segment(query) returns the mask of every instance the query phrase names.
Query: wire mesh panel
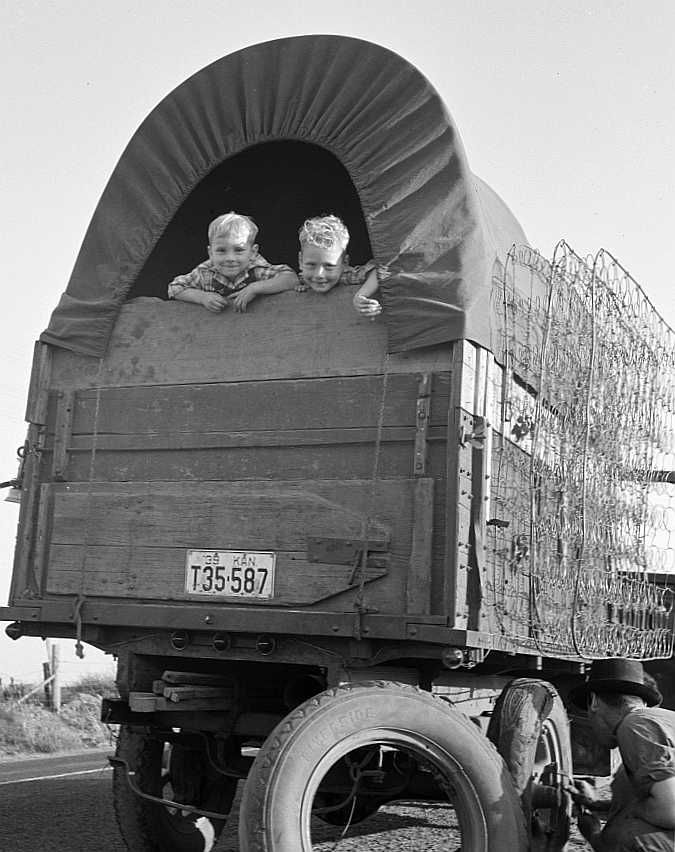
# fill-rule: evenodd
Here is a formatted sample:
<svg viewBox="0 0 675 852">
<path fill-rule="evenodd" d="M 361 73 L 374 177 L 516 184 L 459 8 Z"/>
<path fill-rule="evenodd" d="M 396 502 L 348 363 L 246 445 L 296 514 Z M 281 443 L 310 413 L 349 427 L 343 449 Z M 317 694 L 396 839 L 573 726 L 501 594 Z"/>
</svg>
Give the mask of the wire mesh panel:
<svg viewBox="0 0 675 852">
<path fill-rule="evenodd" d="M 587 658 L 625 656 L 646 659 L 672 655 L 672 590 L 656 583 L 653 576 L 675 573 L 675 488 L 672 471 L 675 452 L 675 334 L 663 321 L 634 280 L 610 254 L 602 250 L 593 259 L 583 260 L 565 243 L 560 242 L 550 263 L 529 248 L 513 247 L 495 286 L 494 308 L 502 331 L 502 351 L 494 354 L 505 367 L 501 379 L 501 416 L 494 430 L 491 500 L 495 517 L 489 524 L 489 580 L 486 588 L 490 629 L 506 638 L 548 654 Z"/>
</svg>

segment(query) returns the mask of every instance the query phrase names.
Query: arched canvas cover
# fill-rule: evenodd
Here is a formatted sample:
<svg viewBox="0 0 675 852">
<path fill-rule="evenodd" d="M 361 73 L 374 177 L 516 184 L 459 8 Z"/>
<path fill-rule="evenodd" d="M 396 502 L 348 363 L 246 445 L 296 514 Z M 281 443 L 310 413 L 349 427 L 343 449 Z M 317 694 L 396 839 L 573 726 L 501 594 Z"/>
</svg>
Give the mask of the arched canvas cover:
<svg viewBox="0 0 675 852">
<path fill-rule="evenodd" d="M 410 63 L 380 46 L 350 38 L 328 35 L 287 38 L 252 46 L 214 62 L 182 83 L 155 108 L 131 139 L 104 190 L 85 237 L 70 280 L 41 340 L 84 354 L 103 355 L 119 309 L 161 234 L 190 192 L 222 161 L 253 145 L 287 138 L 316 144 L 332 152 L 347 169 L 360 198 L 374 256 L 394 274 L 381 289 L 391 352 L 467 337 L 490 347 L 490 287 L 495 258 L 503 258 L 511 244 L 526 242 L 521 228 L 500 199 L 470 172 L 458 132 L 434 88 Z"/>
</svg>

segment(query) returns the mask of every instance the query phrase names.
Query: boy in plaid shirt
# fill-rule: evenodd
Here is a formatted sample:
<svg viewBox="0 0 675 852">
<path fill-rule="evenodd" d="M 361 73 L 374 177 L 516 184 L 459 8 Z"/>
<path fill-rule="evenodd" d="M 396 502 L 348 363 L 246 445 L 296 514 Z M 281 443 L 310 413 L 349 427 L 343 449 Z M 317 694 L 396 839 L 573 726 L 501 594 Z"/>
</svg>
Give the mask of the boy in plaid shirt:
<svg viewBox="0 0 675 852">
<path fill-rule="evenodd" d="M 357 312 L 372 319 L 382 311 L 382 305 L 375 299 L 371 298 L 378 289 L 379 285 L 378 275 L 383 278 L 386 274 L 386 270 L 377 267 L 374 261 L 370 261 L 364 265 L 355 267 L 349 265 L 346 249 L 349 241 L 349 233 L 343 222 L 333 214 L 306 220 L 299 231 L 300 249 L 299 258 L 300 278 L 300 291 L 309 288 L 318 293 L 326 293 L 339 283 L 351 285 L 361 285 L 353 298 L 353 305 Z"/>
<path fill-rule="evenodd" d="M 208 259 L 187 274 L 177 276 L 168 286 L 168 298 L 199 304 L 213 312 L 220 312 L 230 305 L 237 311 L 245 311 L 249 302 L 260 295 L 276 293 L 296 288 L 299 279 L 288 265 L 270 265 L 258 252 L 258 245 L 254 242 L 258 232 L 256 224 L 247 216 L 231 212 L 218 217 L 210 223 L 208 231 Z"/>
</svg>

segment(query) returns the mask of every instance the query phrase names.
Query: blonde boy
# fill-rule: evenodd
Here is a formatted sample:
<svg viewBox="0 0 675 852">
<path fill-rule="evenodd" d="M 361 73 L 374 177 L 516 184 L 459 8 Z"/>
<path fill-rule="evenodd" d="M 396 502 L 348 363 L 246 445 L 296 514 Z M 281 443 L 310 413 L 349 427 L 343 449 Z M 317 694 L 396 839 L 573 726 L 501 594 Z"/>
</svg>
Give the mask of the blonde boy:
<svg viewBox="0 0 675 852">
<path fill-rule="evenodd" d="M 216 218 L 210 223 L 208 231 L 208 259 L 187 274 L 177 276 L 168 286 L 168 298 L 199 304 L 211 312 L 220 312 L 230 305 L 237 311 L 245 311 L 248 303 L 260 295 L 276 293 L 295 288 L 299 282 L 293 270 L 287 265 L 270 265 L 258 252 L 258 246 L 255 242 L 258 231 L 255 221 L 244 215 L 230 212 Z"/>
<path fill-rule="evenodd" d="M 353 304 L 356 311 L 361 314 L 373 318 L 383 310 L 378 300 L 370 298 L 378 289 L 379 285 L 377 268 L 372 260 L 363 266 L 357 267 L 349 266 L 346 251 L 349 240 L 349 233 L 343 222 L 337 216 L 327 215 L 306 220 L 299 232 L 300 247 L 299 260 L 299 269 L 300 289 L 309 288 L 319 293 L 326 293 L 339 283 L 355 285 L 361 285 L 353 298 Z"/>
</svg>

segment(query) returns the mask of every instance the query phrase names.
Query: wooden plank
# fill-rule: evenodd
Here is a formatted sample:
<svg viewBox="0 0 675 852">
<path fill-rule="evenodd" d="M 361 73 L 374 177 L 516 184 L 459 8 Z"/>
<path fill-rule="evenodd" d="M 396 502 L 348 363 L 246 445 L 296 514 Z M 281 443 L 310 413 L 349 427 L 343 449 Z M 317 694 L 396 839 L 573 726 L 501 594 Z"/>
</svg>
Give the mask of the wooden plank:
<svg viewBox="0 0 675 852">
<path fill-rule="evenodd" d="M 29 423 L 44 425 L 47 419 L 48 397 L 53 359 L 52 355 L 53 351 L 51 347 L 38 341 L 35 343 L 31 374 L 30 378 L 25 420 Z"/>
<path fill-rule="evenodd" d="M 431 601 L 431 576 L 434 502 L 434 478 L 416 478 L 414 488 L 412 545 L 406 583 L 406 611 L 410 614 L 429 614 Z"/>
<path fill-rule="evenodd" d="M 129 692 L 129 707 L 134 712 L 155 712 L 157 697 L 154 693 L 142 692 Z"/>
<path fill-rule="evenodd" d="M 376 426 L 378 419 L 383 379 L 381 375 L 296 380 L 237 382 L 140 387 L 106 388 L 101 389 L 97 430 L 102 434 L 134 434 L 193 433 L 308 429 Z M 415 425 L 415 403 L 417 395 L 417 377 L 415 373 L 389 376 L 385 396 L 384 425 Z M 77 393 L 73 431 L 75 435 L 92 433 L 97 391 L 83 390 Z M 447 407 L 448 377 L 440 373 L 435 392 L 442 409 Z M 435 421 L 435 425 L 446 423 L 442 418 Z"/>
<path fill-rule="evenodd" d="M 196 699 L 233 699 L 234 691 L 232 687 L 227 688 L 210 686 L 184 685 L 167 685 L 163 691 L 163 697 L 173 703 L 182 703 Z"/>
<path fill-rule="evenodd" d="M 350 443 L 365 443 L 374 444 L 377 434 L 377 428 L 324 428 L 284 431 L 210 432 L 167 432 L 159 434 L 102 434 L 96 436 L 96 451 L 117 451 L 121 450 L 140 451 L 190 449 L 224 449 L 244 447 L 283 447 L 287 446 L 338 445 Z M 381 441 L 385 443 L 413 441 L 416 435 L 415 428 L 411 427 L 384 427 L 381 433 Z M 91 452 L 94 439 L 88 435 L 72 437 L 69 449 L 73 452 Z M 436 427 L 429 430 L 429 439 L 439 439 L 445 436 L 445 427 Z M 54 454 L 59 449 L 55 443 Z"/>
<path fill-rule="evenodd" d="M 259 606 L 300 605 L 315 603 L 358 588 L 360 576 L 355 583 L 351 566 L 309 562 L 304 552 L 277 551 L 275 596 L 271 599 L 221 598 L 186 594 L 185 589 L 185 570 L 186 548 L 88 545 L 85 553 L 82 545 L 52 545 L 49 556 L 49 571 L 46 588 L 48 594 L 84 594 L 90 596 L 177 601 L 191 601 L 215 607 L 230 603 Z M 407 553 L 393 553 L 389 569 L 367 568 L 366 583 L 378 582 L 377 596 L 402 608 L 402 586 L 408 564 Z"/>
<path fill-rule="evenodd" d="M 129 705 L 131 710 L 138 712 L 173 711 L 224 711 L 232 709 L 232 697 L 186 699 L 177 704 L 167 698 L 154 695 L 150 693 L 129 693 Z"/>
<path fill-rule="evenodd" d="M 37 591 L 32 576 L 29 576 L 29 566 L 34 544 L 37 518 L 39 510 L 42 451 L 45 438 L 44 427 L 32 422 L 29 426 L 25 450 L 26 454 L 24 462 L 22 489 L 25 493 L 22 496 L 19 519 L 10 593 L 10 604 L 15 598 L 34 595 Z"/>
<path fill-rule="evenodd" d="M 156 711 L 226 711 L 232 708 L 233 701 L 232 697 L 186 699 L 178 704 L 166 698 L 157 697 L 156 702 Z"/>
<path fill-rule="evenodd" d="M 430 613 L 445 617 L 447 613 L 446 601 L 445 597 L 447 582 L 446 573 L 447 569 L 446 548 L 446 529 L 448 521 L 449 511 L 446 504 L 448 488 L 444 479 L 435 478 L 434 491 L 432 533 L 432 560 L 430 581 Z"/>
<path fill-rule="evenodd" d="M 402 530 L 410 529 L 411 507 L 411 483 L 407 480 L 349 481 L 345 482 L 316 480 L 292 482 L 229 482 L 135 483 L 103 484 L 98 482 L 54 486 L 54 522 L 53 543 L 82 544 L 86 533 L 88 543 L 104 545 L 125 545 L 140 543 L 146 546 L 164 546 L 168 543 L 178 547 L 222 548 L 223 542 L 235 536 L 237 543 L 228 546 L 240 549 L 267 549 L 300 550 L 305 548 L 307 536 L 326 536 L 358 538 L 364 517 L 369 517 L 373 534 L 391 536 L 394 524 Z"/>
<path fill-rule="evenodd" d="M 42 453 L 46 437 L 46 425 L 52 362 L 52 349 L 48 346 L 36 341 L 34 352 L 25 417 L 29 425 L 24 451 L 26 455 L 23 464 L 22 495 L 9 599 L 11 603 L 15 598 L 37 593 L 36 580 L 29 568 L 35 542 L 36 526 L 39 513 Z"/>
<path fill-rule="evenodd" d="M 53 509 L 53 502 L 50 484 L 43 484 L 40 488 L 40 497 L 37 518 L 34 552 L 32 563 L 32 586 L 37 590 L 41 590 L 44 586 L 46 563 Z"/>
<path fill-rule="evenodd" d="M 353 288 L 337 287 L 326 295 L 288 292 L 255 300 L 244 315 L 231 312 L 215 315 L 200 307 L 179 302 L 140 298 L 122 305 L 107 352 L 100 383 L 108 387 L 213 382 L 265 379 L 366 375 L 382 372 L 386 343 L 386 327 L 383 319 L 372 322 L 356 314 L 352 306 Z M 55 354 L 53 388 L 95 387 L 98 361 L 59 349 Z M 449 369 L 451 347 L 445 345 L 389 356 L 388 370 L 392 373 L 437 372 Z"/>
<path fill-rule="evenodd" d="M 332 446 L 280 447 L 248 447 L 223 449 L 156 451 L 96 451 L 96 479 L 111 482 L 134 481 L 192 481 L 207 480 L 216 474 L 222 481 L 243 480 L 310 480 L 319 470 L 325 479 L 347 480 L 365 479 L 372 475 L 373 459 L 373 445 L 368 443 Z M 411 477 L 413 469 L 413 446 L 411 441 L 386 443 L 381 448 L 378 470 L 381 477 L 389 479 Z M 89 474 L 89 455 L 84 453 L 72 453 L 69 462 L 69 479 L 73 482 L 87 481 Z M 431 470 L 443 469 L 445 462 L 445 441 L 429 443 L 429 464 Z"/>
</svg>

